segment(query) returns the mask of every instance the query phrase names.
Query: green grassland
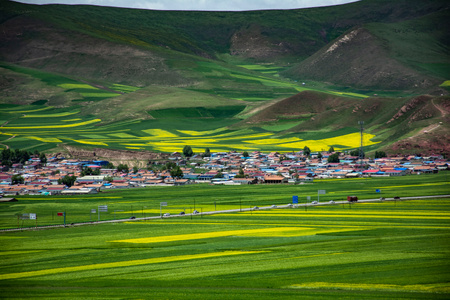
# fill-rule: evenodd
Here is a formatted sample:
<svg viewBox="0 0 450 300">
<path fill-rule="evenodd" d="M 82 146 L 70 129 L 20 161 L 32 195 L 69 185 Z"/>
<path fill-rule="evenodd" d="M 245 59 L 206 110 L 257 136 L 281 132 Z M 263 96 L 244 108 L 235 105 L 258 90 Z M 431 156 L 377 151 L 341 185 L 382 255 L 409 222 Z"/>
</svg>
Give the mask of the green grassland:
<svg viewBox="0 0 450 300">
<path fill-rule="evenodd" d="M 56 211 L 67 211 L 67 222 L 89 222 L 91 217 L 90 210 L 100 205 L 109 205 L 109 212 L 101 215 L 102 220 L 111 220 L 115 218 L 127 218 L 133 215 L 140 217 L 149 216 L 160 216 L 159 202 L 168 202 L 168 206 L 164 207 L 164 211 L 174 214 L 192 209 L 207 211 L 246 208 L 257 206 L 265 206 L 286 204 L 290 202 L 293 195 L 298 195 L 301 203 L 305 203 L 308 195 L 313 200 L 317 200 L 317 190 L 323 189 L 327 191 L 327 195 L 320 195 L 320 201 L 345 200 L 349 193 L 357 195 L 362 199 L 372 199 L 382 197 L 405 197 L 423 195 L 440 195 L 448 193 L 449 174 L 445 172 L 439 174 L 406 176 L 394 178 L 331 179 L 315 180 L 313 184 L 291 185 L 221 186 L 213 186 L 205 184 L 179 187 L 156 187 L 140 189 L 114 190 L 99 194 L 82 196 L 18 196 L 19 203 L 2 203 L 2 216 L 0 220 L 0 228 L 6 228 L 17 227 L 17 214 L 35 212 L 40 216 L 38 221 L 39 225 L 62 224 L 63 220 L 56 218 Z M 376 192 L 378 188 L 382 194 Z"/>
<path fill-rule="evenodd" d="M 4 120 L 0 132 L 6 145 L 15 148 L 37 149 L 43 151 L 52 149 L 62 144 L 90 147 L 108 147 L 116 149 L 152 150 L 169 152 L 178 151 L 186 144 L 192 144 L 196 151 L 201 152 L 207 147 L 214 151 L 243 150 L 292 151 L 297 149 L 276 146 L 275 139 L 273 144 L 252 144 L 252 140 L 258 139 L 264 135 L 279 138 L 285 134 L 279 132 L 282 128 L 277 123 L 275 127 L 265 124 L 250 128 L 231 130 L 225 138 L 215 133 L 206 133 L 205 131 L 218 130 L 222 131 L 241 120 L 244 112 L 257 106 L 251 101 L 244 101 L 248 95 L 258 95 L 248 84 L 262 87 L 270 93 L 265 95 L 268 101 L 281 96 L 279 88 L 292 90 L 286 96 L 290 96 L 305 88 L 295 88 L 296 84 L 273 78 L 265 78 L 258 74 L 246 74 L 212 63 L 198 63 L 206 73 L 220 71 L 222 75 L 211 81 L 220 86 L 224 84 L 224 77 L 230 80 L 230 89 L 222 91 L 232 98 L 235 96 L 241 100 L 227 98 L 215 89 L 184 89 L 173 87 L 160 87 L 154 86 L 142 88 L 115 84 L 97 83 L 88 83 L 51 73 L 13 66 L 5 65 L 5 69 L 30 77 L 51 88 L 57 88 L 61 94 L 71 95 L 71 104 L 64 107 L 51 105 L 56 103 L 52 99 L 42 100 L 29 99 L 26 105 L 2 104 L 0 108 L 0 119 Z M 167 142 L 167 136 L 150 135 L 144 131 L 150 129 L 163 129 L 179 139 L 163 145 L 157 143 Z M 180 131 L 199 131 L 191 136 Z M 296 124 L 286 126 L 287 130 Z M 200 134 L 202 140 L 197 139 Z"/>
<path fill-rule="evenodd" d="M 54 5 L 43 6 L 22 4 L 9 1 L 0 4 L 1 22 L 7 29 L 2 37 L 3 55 L 0 64 L 0 111 L 2 147 L 23 148 L 49 151 L 64 143 L 73 146 L 162 151 L 166 152 L 179 151 L 188 143 L 201 153 L 207 147 L 214 151 L 242 150 L 291 151 L 310 145 L 284 143 L 288 138 L 306 141 L 340 136 L 343 128 L 349 133 L 357 132 L 357 122 L 364 118 L 367 125 L 366 132 L 375 135 L 366 150 L 381 149 L 400 139 L 413 135 L 421 128 L 440 123 L 438 108 L 427 109 L 426 120 L 411 122 L 406 117 L 387 123 L 406 101 L 424 91 L 407 88 L 392 90 L 365 89 L 351 85 L 340 86 L 326 80 L 319 82 L 298 77 L 286 78 L 287 74 L 300 63 L 352 28 L 362 26 L 386 44 L 389 56 L 409 68 L 445 82 L 448 60 L 446 24 L 447 16 L 445 1 L 402 1 L 366 0 L 346 5 L 303 10 L 239 12 L 178 12 L 122 9 L 105 7 Z M 300 92 L 323 93 L 321 100 L 331 95 L 361 102 L 343 110 L 331 103 L 323 103 L 327 108 L 324 113 L 306 112 L 301 116 L 287 113 L 259 122 L 257 117 L 250 118 L 267 107 L 295 95 Z M 311 147 L 315 152 L 334 146 L 340 150 L 352 149 L 360 145 L 338 142 Z M 253 58 L 251 52 L 269 44 L 270 56 Z M 249 46 L 250 52 L 241 52 L 244 40 L 254 38 L 264 43 Z M 49 55 L 38 46 L 25 49 L 26 44 L 43 45 L 54 50 Z M 167 135 L 148 134 L 151 129 L 163 129 Z M 383 112 L 374 97 L 383 97 Z M 227 136 L 206 131 L 227 130 Z M 12 108 L 11 103 L 25 106 Z"/>
<path fill-rule="evenodd" d="M 448 299 L 450 293 L 449 278 L 449 226 L 450 198 L 406 201 L 346 204 L 304 208 L 276 209 L 129 222 L 33 231 L 1 233 L 0 291 L 5 298 L 130 299 L 166 298 L 171 299 L 269 299 L 277 298 L 329 299 Z M 380 188 L 385 197 L 446 193 L 447 178 L 444 174 L 400 178 L 323 181 L 311 185 L 295 186 L 225 187 L 221 186 L 161 188 L 107 193 L 83 197 L 19 197 L 18 203 L 2 203 L 0 217 L 3 228 L 10 218 L 16 223 L 15 213 L 36 212 L 40 223 L 45 211 L 53 210 L 55 223 L 63 224 L 63 217 L 56 216 L 56 212 L 67 211 L 67 222 L 89 221 L 89 210 L 101 204 L 108 204 L 109 213 L 101 213 L 101 219 L 112 219 L 115 214 L 124 216 L 159 215 L 159 201 L 166 201 L 170 204 L 162 211 L 176 213 L 186 208 L 187 213 L 193 205 L 200 211 L 219 209 L 260 206 L 272 204 L 285 204 L 291 202 L 292 195 L 298 195 L 301 203 L 308 195 L 315 199 L 318 189 L 327 189 L 327 195 L 321 195 L 321 202 L 344 197 L 350 193 L 366 198 L 377 197 L 374 188 Z M 34 226 L 33 221 L 27 220 L 23 226 Z M 95 222 L 97 215 L 90 216 Z"/>
</svg>

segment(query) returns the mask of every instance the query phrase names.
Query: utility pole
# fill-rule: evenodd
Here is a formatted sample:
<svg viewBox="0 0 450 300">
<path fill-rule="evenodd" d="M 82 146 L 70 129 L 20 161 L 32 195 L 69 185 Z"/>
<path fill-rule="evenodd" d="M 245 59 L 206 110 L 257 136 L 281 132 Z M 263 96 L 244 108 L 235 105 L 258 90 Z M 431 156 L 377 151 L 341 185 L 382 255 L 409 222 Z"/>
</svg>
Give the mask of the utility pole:
<svg viewBox="0 0 450 300">
<path fill-rule="evenodd" d="M 364 157 L 363 148 L 363 129 L 364 121 L 359 121 L 358 123 L 360 126 L 360 149 L 359 153 L 360 165 L 361 171 L 362 173 L 364 169 L 363 166 L 363 161 Z"/>
</svg>

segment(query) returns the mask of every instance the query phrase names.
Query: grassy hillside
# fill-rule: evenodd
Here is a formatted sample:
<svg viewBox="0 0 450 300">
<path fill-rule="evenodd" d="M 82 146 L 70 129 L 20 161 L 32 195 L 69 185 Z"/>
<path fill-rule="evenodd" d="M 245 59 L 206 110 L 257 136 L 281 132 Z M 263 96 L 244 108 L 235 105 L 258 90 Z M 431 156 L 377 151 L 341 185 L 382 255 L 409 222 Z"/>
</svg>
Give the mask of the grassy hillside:
<svg viewBox="0 0 450 300">
<path fill-rule="evenodd" d="M 287 71 L 287 75 L 304 80 L 309 79 L 316 80 L 329 81 L 343 85 L 352 85 L 367 89 L 412 90 L 422 90 L 435 91 L 440 82 L 449 77 L 449 60 L 450 35 L 446 29 L 449 25 L 450 12 L 448 9 L 419 18 L 402 22 L 390 23 L 369 23 L 351 30 L 308 58 L 297 66 Z"/>
<path fill-rule="evenodd" d="M 425 92 L 437 95 L 449 93 L 444 83 L 448 75 L 448 1 L 401 1 L 366 0 L 346 5 L 308 9 L 279 11 L 227 12 L 181 12 L 126 9 L 76 5 L 26 5 L 4 0 L 0 5 L 2 33 L 0 47 L 1 133 L 3 146 L 49 149 L 61 144 L 178 152 L 186 144 L 192 144 L 198 152 L 209 146 L 212 150 L 268 150 L 291 151 L 307 145 L 316 150 L 332 145 L 340 149 L 356 148 L 354 141 L 343 142 L 348 135 L 358 131 L 357 121 L 364 119 L 367 125 L 368 143 L 372 148 L 389 146 L 398 140 L 415 136 L 427 127 L 446 122 L 447 106 L 431 104 L 446 100 L 431 98 L 415 107 L 418 111 L 394 121 L 389 122 L 405 104 Z M 432 130 L 435 140 L 445 133 L 446 124 Z"/>
</svg>

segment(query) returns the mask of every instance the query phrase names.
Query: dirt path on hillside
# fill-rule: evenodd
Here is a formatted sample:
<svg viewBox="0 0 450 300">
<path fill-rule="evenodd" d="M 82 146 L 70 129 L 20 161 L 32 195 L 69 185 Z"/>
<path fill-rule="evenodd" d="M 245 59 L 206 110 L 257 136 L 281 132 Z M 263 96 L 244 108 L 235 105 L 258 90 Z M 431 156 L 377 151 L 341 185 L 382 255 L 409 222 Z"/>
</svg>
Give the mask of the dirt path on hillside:
<svg viewBox="0 0 450 300">
<path fill-rule="evenodd" d="M 9 146 L 5 144 L 1 143 L 0 144 L 1 145 L 3 146 L 7 149 L 9 149 Z M 12 139 L 16 137 L 15 135 L 13 136 L 12 136 L 4 141 L 4 142 Z"/>
<path fill-rule="evenodd" d="M 421 135 L 430 133 L 431 131 L 435 130 L 441 126 L 443 122 L 439 122 L 439 123 L 432 124 L 422 129 L 412 136 L 407 139 L 412 139 L 416 138 Z M 434 98 L 433 100 L 432 98 L 431 103 L 436 109 L 440 111 L 442 119 L 448 115 L 448 113 L 446 110 L 435 103 Z"/>
<path fill-rule="evenodd" d="M 432 99 L 431 104 L 432 102 L 433 106 L 441 112 L 441 116 L 444 117 L 448 114 L 446 110 L 439 106 L 433 101 L 436 99 Z"/>
</svg>

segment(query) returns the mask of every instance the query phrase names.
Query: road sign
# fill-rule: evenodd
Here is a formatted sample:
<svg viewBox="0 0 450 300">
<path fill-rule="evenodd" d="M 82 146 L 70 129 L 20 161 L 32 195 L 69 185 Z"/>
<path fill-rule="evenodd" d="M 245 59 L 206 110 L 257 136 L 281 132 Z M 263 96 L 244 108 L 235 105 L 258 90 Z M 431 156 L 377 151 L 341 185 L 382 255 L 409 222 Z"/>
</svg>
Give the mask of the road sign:
<svg viewBox="0 0 450 300">
<path fill-rule="evenodd" d="M 90 213 L 91 212 L 92 213 L 96 213 L 96 209 L 91 209 Z"/>
<path fill-rule="evenodd" d="M 319 199 L 319 195 L 322 194 L 326 194 L 326 190 L 318 190 L 318 203 L 320 200 Z"/>
<path fill-rule="evenodd" d="M 293 204 L 298 204 L 298 196 L 293 196 Z"/>
<path fill-rule="evenodd" d="M 63 212 L 59 212 L 58 211 L 57 216 L 63 216 L 65 214 Z"/>
<path fill-rule="evenodd" d="M 167 202 L 160 202 L 160 206 L 167 206 Z"/>
<path fill-rule="evenodd" d="M 376 192 L 379 193 L 382 191 L 380 189 L 376 189 Z"/>
<path fill-rule="evenodd" d="M 30 213 L 29 215 L 29 219 L 34 220 L 36 220 L 36 214 L 34 213 Z"/>
<path fill-rule="evenodd" d="M 99 212 L 107 212 L 108 210 L 108 206 L 106 205 L 99 205 L 98 208 Z"/>
</svg>

